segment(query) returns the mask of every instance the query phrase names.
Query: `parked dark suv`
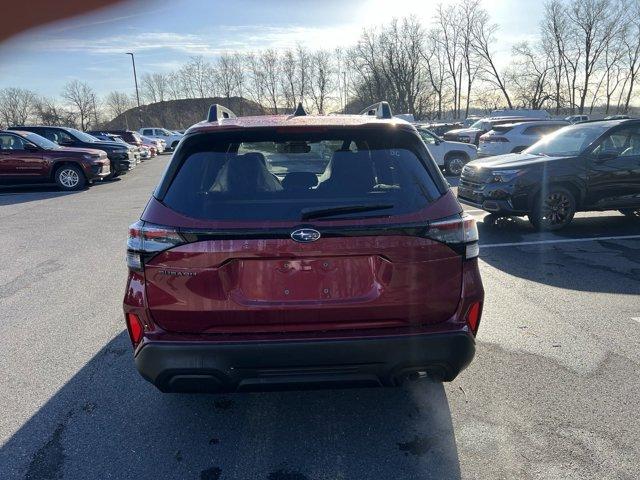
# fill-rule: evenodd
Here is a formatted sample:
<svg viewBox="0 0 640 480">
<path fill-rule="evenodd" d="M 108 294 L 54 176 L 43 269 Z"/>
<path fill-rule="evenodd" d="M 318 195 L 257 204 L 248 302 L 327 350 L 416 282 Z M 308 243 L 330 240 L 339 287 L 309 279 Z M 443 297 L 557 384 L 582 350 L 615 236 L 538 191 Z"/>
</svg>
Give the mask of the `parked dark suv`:
<svg viewBox="0 0 640 480">
<path fill-rule="evenodd" d="M 0 184 L 49 183 L 55 182 L 62 190 L 78 190 L 95 181 L 103 179 L 110 174 L 110 162 L 103 151 L 92 149 L 66 148 L 59 145 L 31 132 L 13 131 L 0 131 Z"/>
<path fill-rule="evenodd" d="M 111 166 L 112 172 L 109 177 L 110 179 L 126 173 L 135 166 L 135 160 L 133 156 L 133 152 L 123 145 L 116 142 L 107 142 L 101 141 L 86 133 L 72 128 L 55 126 L 15 126 L 8 129 L 13 130 L 29 131 L 37 134 L 53 142 L 65 147 L 98 149 L 104 151 L 111 162 Z"/>
<path fill-rule="evenodd" d="M 537 229 L 557 230 L 570 223 L 576 211 L 607 210 L 619 210 L 626 215 L 636 218 L 640 216 L 640 120 L 613 120 L 584 122 L 562 128 L 547 136 L 519 154 L 510 154 L 480 159 L 468 163 L 463 169 L 457 195 L 461 202 L 493 213 L 511 215 L 527 215 Z"/>
<path fill-rule="evenodd" d="M 137 132 L 128 130 L 100 130 L 105 133 L 106 133 L 120 136 L 125 142 L 129 144 L 140 148 L 143 144 L 142 138 L 140 136 Z"/>
<path fill-rule="evenodd" d="M 190 127 L 138 222 L 130 226 L 127 253 L 129 273 L 123 308 L 139 373 L 163 391 L 272 389 L 284 386 L 393 385 L 424 373 L 443 380 L 451 380 L 472 361 L 484 297 L 477 262 L 478 249 L 475 222 L 463 212 L 413 125 L 393 118 L 387 103 L 368 108 L 369 116 L 306 116 L 300 105 L 295 115 L 237 118 L 228 110 L 213 105 L 207 121 Z M 317 172 L 317 156 L 309 157 L 311 151 L 328 153 L 323 171 Z M 277 172 L 268 159 L 278 156 Z"/>
</svg>

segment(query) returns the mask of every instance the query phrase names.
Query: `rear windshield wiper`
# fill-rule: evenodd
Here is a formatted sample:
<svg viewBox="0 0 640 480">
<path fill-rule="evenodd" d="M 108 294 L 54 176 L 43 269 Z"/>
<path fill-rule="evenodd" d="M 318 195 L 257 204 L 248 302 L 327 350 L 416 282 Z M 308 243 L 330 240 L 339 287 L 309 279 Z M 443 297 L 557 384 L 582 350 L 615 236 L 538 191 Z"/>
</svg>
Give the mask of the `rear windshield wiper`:
<svg viewBox="0 0 640 480">
<path fill-rule="evenodd" d="M 315 218 L 327 217 L 344 214 L 381 210 L 394 208 L 394 204 L 372 204 L 366 205 L 363 204 L 359 205 L 346 205 L 333 207 L 315 208 L 305 208 L 301 210 L 301 220 L 307 220 Z"/>
</svg>

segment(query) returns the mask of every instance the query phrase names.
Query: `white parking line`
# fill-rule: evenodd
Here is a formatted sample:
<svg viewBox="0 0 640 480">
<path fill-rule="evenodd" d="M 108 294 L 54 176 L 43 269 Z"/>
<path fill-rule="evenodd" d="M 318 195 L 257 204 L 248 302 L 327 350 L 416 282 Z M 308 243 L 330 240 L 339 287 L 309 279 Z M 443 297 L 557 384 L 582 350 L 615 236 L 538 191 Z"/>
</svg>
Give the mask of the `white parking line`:
<svg viewBox="0 0 640 480">
<path fill-rule="evenodd" d="M 480 244 L 480 249 L 503 247 L 516 246 L 539 245 L 551 244 L 568 243 L 586 242 L 602 240 L 613 240 L 636 239 L 640 239 L 640 235 L 625 235 L 621 236 L 606 236 L 582 238 L 570 239 L 557 239 L 533 241 L 486 244 Z"/>
</svg>

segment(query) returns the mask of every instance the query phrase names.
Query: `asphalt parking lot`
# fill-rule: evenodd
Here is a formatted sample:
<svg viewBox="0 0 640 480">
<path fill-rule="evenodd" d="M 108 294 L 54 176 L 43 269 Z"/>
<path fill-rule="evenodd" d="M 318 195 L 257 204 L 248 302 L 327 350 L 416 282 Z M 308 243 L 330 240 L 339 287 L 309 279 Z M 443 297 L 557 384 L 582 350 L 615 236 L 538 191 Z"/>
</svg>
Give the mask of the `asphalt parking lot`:
<svg viewBox="0 0 640 480">
<path fill-rule="evenodd" d="M 480 224 L 482 273 L 487 297 L 474 363 L 453 382 L 444 384 L 423 381 L 404 389 L 372 389 L 220 395 L 162 395 L 142 379 L 134 369 L 121 306 L 126 276 L 124 245 L 127 226 L 138 218 L 169 157 L 152 158 L 120 180 L 76 193 L 61 193 L 52 188 L 0 188 L 0 243 L 3 247 L 0 286 L 0 479 L 266 479 L 270 480 L 399 479 L 637 479 L 640 455 L 640 225 L 615 212 L 580 214 L 569 228 L 558 233 L 536 233 L 523 219 L 493 218 L 469 208 Z"/>
</svg>

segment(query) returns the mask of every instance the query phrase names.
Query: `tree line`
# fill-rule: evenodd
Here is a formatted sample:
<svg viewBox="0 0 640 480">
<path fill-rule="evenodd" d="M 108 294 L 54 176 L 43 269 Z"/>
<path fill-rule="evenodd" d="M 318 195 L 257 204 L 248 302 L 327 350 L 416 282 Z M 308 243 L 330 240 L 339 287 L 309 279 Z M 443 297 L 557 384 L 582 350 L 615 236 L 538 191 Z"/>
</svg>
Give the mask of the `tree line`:
<svg viewBox="0 0 640 480">
<path fill-rule="evenodd" d="M 547 0 L 535 41 L 520 42 L 505 52 L 499 28 L 479 0 L 461 0 L 453 5 L 438 5 L 431 23 L 426 24 L 413 17 L 395 19 L 384 25 L 364 29 L 355 45 L 329 50 L 312 50 L 303 45 L 281 51 L 273 49 L 244 53 L 230 52 L 213 59 L 193 57 L 175 71 L 142 73 L 140 80 L 141 99 L 145 104 L 182 99 L 217 97 L 229 100 L 234 97 L 244 97 L 256 103 L 263 113 L 289 112 L 301 101 L 308 111 L 320 113 L 353 112 L 381 99 L 389 100 L 395 112 L 412 113 L 420 119 L 454 119 L 498 108 L 521 108 L 546 109 L 555 114 L 594 113 L 628 113 L 636 99 L 640 66 L 640 0 Z M 128 92 L 114 91 L 100 98 L 87 82 L 72 80 L 65 85 L 58 98 L 47 98 L 22 88 L 0 89 L 0 124 L 11 125 L 32 122 L 72 125 L 84 129 L 98 126 L 135 106 L 135 96 Z"/>
</svg>

